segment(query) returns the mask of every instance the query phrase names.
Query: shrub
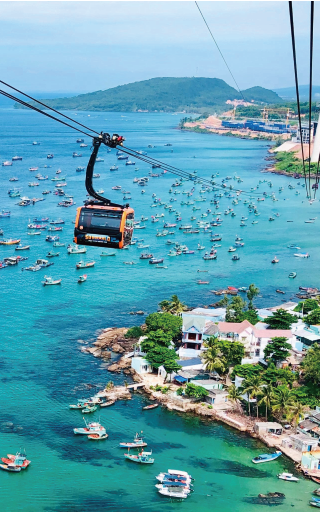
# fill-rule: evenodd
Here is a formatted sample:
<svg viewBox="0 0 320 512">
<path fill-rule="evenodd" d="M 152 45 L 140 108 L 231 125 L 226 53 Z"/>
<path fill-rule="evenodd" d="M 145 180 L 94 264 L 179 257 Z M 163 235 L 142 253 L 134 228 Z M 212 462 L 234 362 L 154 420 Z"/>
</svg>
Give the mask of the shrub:
<svg viewBox="0 0 320 512">
<path fill-rule="evenodd" d="M 182 396 L 184 394 L 184 390 L 183 387 L 179 387 L 176 391 L 176 393 L 178 396 Z"/>
<path fill-rule="evenodd" d="M 213 409 L 213 406 L 211 405 L 206 406 L 209 408 L 207 409 Z"/>
<path fill-rule="evenodd" d="M 136 326 L 129 328 L 127 332 L 124 336 L 126 338 L 134 338 L 139 339 L 142 335 L 143 337 L 144 333 L 143 329 L 139 326 Z"/>
<path fill-rule="evenodd" d="M 161 393 L 163 394 L 167 394 L 169 390 L 169 386 L 165 386 L 161 389 Z"/>
<path fill-rule="evenodd" d="M 154 391 L 161 391 L 162 390 L 162 386 L 161 386 L 157 384 L 154 389 L 156 390 Z"/>
</svg>

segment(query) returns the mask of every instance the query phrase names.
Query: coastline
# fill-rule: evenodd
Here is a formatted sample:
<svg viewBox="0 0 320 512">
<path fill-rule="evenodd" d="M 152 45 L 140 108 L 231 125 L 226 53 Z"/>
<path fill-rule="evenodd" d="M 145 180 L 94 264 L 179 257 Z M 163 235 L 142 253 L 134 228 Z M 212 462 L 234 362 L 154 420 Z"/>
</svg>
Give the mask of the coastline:
<svg viewBox="0 0 320 512">
<path fill-rule="evenodd" d="M 82 351 L 99 358 L 105 359 L 104 355 L 106 348 L 120 356 L 106 368 L 108 372 L 122 374 L 132 379 L 132 383 L 128 385 L 126 381 L 124 386 L 115 386 L 111 390 L 105 389 L 104 396 L 111 400 L 131 400 L 131 393 L 136 391 L 144 393 L 150 400 L 158 403 L 170 411 L 174 411 L 180 414 L 190 414 L 210 420 L 220 422 L 253 438 L 258 439 L 267 446 L 279 450 L 289 458 L 295 465 L 297 470 L 307 476 L 301 467 L 301 453 L 289 447 L 282 445 L 282 440 L 288 437 L 294 431 L 286 431 L 280 436 L 272 434 L 264 435 L 255 433 L 254 428 L 257 419 L 253 417 L 248 417 L 236 410 L 236 406 L 230 402 L 209 406 L 209 404 L 196 402 L 191 399 L 177 396 L 175 392 L 179 385 L 169 382 L 164 382 L 163 377 L 155 374 L 138 374 L 131 366 L 131 352 L 137 340 L 123 338 L 127 328 L 108 328 L 101 331 L 92 347 L 86 347 Z M 170 393 L 163 393 L 154 389 L 155 385 L 170 386 Z M 264 422 L 263 418 L 259 418 L 259 422 Z M 122 345 L 127 344 L 127 351 Z"/>
</svg>

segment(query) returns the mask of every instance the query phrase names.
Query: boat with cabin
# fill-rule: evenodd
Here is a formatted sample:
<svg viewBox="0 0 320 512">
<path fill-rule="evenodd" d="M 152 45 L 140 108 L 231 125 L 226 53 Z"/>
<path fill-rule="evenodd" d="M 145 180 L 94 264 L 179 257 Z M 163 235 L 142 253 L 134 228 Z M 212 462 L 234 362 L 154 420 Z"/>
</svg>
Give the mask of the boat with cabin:
<svg viewBox="0 0 320 512">
<path fill-rule="evenodd" d="M 141 433 L 136 432 L 133 442 L 121 443 L 120 442 L 119 447 L 124 448 L 138 448 L 147 446 L 147 442 L 146 444 L 143 439 L 144 439 L 142 435 L 142 430 Z"/>
<path fill-rule="evenodd" d="M 76 264 L 76 268 L 78 269 L 89 268 L 94 266 L 95 265 L 95 261 L 88 262 L 80 261 L 80 262 Z"/>
<path fill-rule="evenodd" d="M 281 456 L 282 454 L 282 452 L 281 451 L 277 451 L 271 454 L 262 454 L 252 459 L 252 462 L 256 464 L 261 463 L 269 462 L 275 460 Z"/>
<path fill-rule="evenodd" d="M 81 247 L 76 244 L 72 245 L 73 244 L 69 244 L 67 248 L 68 255 L 69 254 L 80 254 L 88 252 L 86 247 Z"/>
<path fill-rule="evenodd" d="M 140 453 L 136 454 L 125 453 L 124 456 L 127 460 L 130 460 L 137 463 L 144 464 L 153 464 L 155 459 L 151 457 L 153 451 L 149 452 L 145 452 L 144 453 L 143 448 Z"/>
<path fill-rule="evenodd" d="M 298 482 L 300 478 L 294 477 L 292 473 L 288 473 L 284 472 L 282 473 L 277 475 L 279 479 L 292 482 Z"/>
<path fill-rule="evenodd" d="M 62 279 L 59 279 L 55 280 L 51 277 L 47 276 L 44 276 L 44 280 L 42 284 L 45 286 L 50 285 L 57 285 L 61 284 Z"/>
<path fill-rule="evenodd" d="M 105 434 L 106 432 L 105 428 L 99 423 L 98 422 L 94 422 L 88 423 L 84 420 L 86 426 L 85 427 L 75 428 L 73 430 L 75 435 L 83 435 L 98 434 L 102 433 Z"/>
<path fill-rule="evenodd" d="M 86 281 L 87 279 L 87 275 L 85 274 L 81 276 L 79 276 L 78 281 L 78 283 L 81 283 Z"/>
</svg>

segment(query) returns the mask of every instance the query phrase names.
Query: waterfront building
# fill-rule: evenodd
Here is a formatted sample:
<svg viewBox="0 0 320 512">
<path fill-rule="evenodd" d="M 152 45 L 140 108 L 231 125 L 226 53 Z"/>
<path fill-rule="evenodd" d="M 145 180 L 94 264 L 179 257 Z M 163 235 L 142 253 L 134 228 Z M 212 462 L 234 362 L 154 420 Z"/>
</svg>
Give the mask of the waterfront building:
<svg viewBox="0 0 320 512">
<path fill-rule="evenodd" d="M 139 356 L 135 356 L 133 357 L 132 358 L 131 367 L 139 374 L 152 373 L 153 369 L 149 362 L 143 357 Z"/>
<path fill-rule="evenodd" d="M 211 389 L 213 390 L 209 390 L 209 394 L 205 397 L 205 402 L 211 404 L 209 405 L 221 406 L 227 403 L 228 401 L 228 391 L 224 389 Z"/>
<path fill-rule="evenodd" d="M 307 349 L 315 343 L 320 343 L 320 326 L 314 325 L 315 326 L 305 327 L 294 332 L 297 339 L 302 345 L 302 349 Z"/>
<path fill-rule="evenodd" d="M 314 450 L 312 451 L 307 451 L 302 453 L 301 465 L 304 470 L 320 470 L 320 450 Z"/>
<path fill-rule="evenodd" d="M 277 435 L 281 435 L 283 431 L 283 428 L 281 424 L 274 422 L 256 422 L 254 425 L 254 431 L 256 434 L 263 435 L 273 434 Z"/>
<path fill-rule="evenodd" d="M 313 438 L 307 435 L 299 433 L 300 434 L 295 434 L 291 435 L 287 438 L 283 439 L 282 445 L 293 449 L 299 452 L 309 452 L 314 451 L 318 449 L 318 439 Z"/>
<path fill-rule="evenodd" d="M 179 358 L 197 357 L 201 352 L 203 343 L 206 339 L 217 334 L 218 330 L 217 323 L 225 317 L 225 308 L 210 309 L 202 308 L 196 308 L 194 310 L 182 313 L 182 342 L 178 352 Z"/>
</svg>

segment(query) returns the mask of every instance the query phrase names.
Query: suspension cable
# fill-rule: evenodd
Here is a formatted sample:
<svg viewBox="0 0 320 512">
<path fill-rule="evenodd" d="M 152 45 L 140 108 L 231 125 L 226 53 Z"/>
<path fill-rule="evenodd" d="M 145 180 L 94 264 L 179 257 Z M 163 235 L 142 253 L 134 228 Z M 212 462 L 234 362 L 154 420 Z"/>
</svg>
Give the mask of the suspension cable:
<svg viewBox="0 0 320 512">
<path fill-rule="evenodd" d="M 312 83 L 313 61 L 313 37 L 314 15 L 314 1 L 311 1 L 310 30 L 310 66 L 309 89 L 309 144 L 308 148 L 309 164 L 308 169 L 309 167 L 309 181 L 310 197 L 312 192 L 311 183 L 311 127 L 312 105 Z M 315 197 L 315 193 L 316 189 L 314 189 L 314 199 Z"/>
<path fill-rule="evenodd" d="M 301 119 L 300 101 L 299 96 L 299 89 L 298 80 L 297 65 L 296 50 L 295 41 L 294 24 L 292 4 L 292 1 L 289 1 L 289 7 L 290 23 L 291 31 L 292 47 L 294 67 L 295 83 L 297 103 L 299 126 L 300 139 L 302 156 L 302 160 L 304 176 L 306 189 L 308 198 L 311 197 L 311 193 L 308 192 L 305 164 L 304 151 L 302 134 Z M 310 181 L 309 183 L 309 189 L 310 187 Z"/>
<path fill-rule="evenodd" d="M 20 90 L 1 80 L 0 79 L 0 83 L 1 83 L 6 86 L 27 97 L 33 101 L 38 103 L 46 108 L 46 109 L 51 110 L 57 114 L 88 130 L 93 132 L 99 135 L 99 132 L 96 131 L 84 125 L 64 114 L 42 102 L 25 93 Z"/>
<path fill-rule="evenodd" d="M 224 56 L 223 55 L 217 42 L 213 35 L 213 34 L 201 10 L 196 0 L 195 3 L 206 26 L 223 60 L 235 84 L 238 91 L 242 97 L 245 102 L 247 102 L 246 101 L 242 92 L 240 89 L 238 84 Z"/>
</svg>

